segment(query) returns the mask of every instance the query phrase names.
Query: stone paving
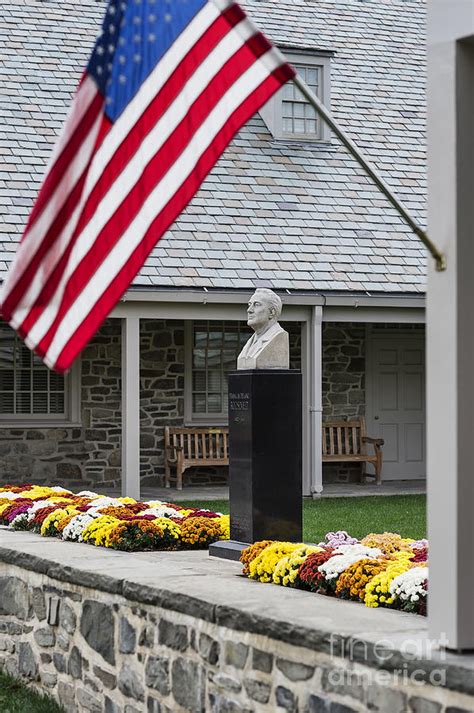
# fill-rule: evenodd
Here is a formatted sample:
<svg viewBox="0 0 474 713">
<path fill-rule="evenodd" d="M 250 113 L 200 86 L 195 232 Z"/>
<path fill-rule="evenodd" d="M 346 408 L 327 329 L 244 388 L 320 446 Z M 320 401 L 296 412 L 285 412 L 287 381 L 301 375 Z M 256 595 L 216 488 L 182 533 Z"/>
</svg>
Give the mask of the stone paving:
<svg viewBox="0 0 474 713">
<path fill-rule="evenodd" d="M 379 486 L 369 483 L 365 484 L 351 483 L 353 484 L 337 483 L 327 484 L 319 497 L 324 498 L 383 496 L 422 494 L 426 494 L 426 481 L 418 480 L 386 481 Z M 194 485 L 184 486 L 183 490 L 179 491 L 173 488 L 168 489 L 158 486 L 154 487 L 147 485 L 141 489 L 141 498 L 145 500 L 156 499 L 174 502 L 195 500 L 200 501 L 229 500 L 229 487 L 224 485 L 213 485 L 200 486 Z M 109 495 L 119 495 L 120 491 L 116 488 L 104 488 L 96 487 L 97 492 Z"/>
</svg>

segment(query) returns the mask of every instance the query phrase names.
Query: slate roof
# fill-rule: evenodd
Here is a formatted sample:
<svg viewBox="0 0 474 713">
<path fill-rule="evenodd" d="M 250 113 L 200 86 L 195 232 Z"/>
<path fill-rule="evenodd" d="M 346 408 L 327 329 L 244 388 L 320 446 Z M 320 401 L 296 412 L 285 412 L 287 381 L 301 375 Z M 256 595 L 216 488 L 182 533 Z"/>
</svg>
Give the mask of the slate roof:
<svg viewBox="0 0 474 713">
<path fill-rule="evenodd" d="M 273 140 L 259 115 L 255 116 L 232 143 L 184 214 L 155 248 L 134 284 L 154 287 L 250 288 L 261 285 L 282 289 L 325 291 L 424 292 L 426 259 L 425 249 L 334 136 L 329 146 Z M 245 0 L 243 4 L 256 22 L 276 44 L 334 52 L 331 71 L 333 114 L 419 220 L 425 223 L 425 0 Z M 0 153 L 0 275 L 8 269 L 54 141 L 65 118 L 70 99 L 88 55 L 104 11 L 104 3 L 89 0 L 1 0 L 0 5 Z"/>
</svg>

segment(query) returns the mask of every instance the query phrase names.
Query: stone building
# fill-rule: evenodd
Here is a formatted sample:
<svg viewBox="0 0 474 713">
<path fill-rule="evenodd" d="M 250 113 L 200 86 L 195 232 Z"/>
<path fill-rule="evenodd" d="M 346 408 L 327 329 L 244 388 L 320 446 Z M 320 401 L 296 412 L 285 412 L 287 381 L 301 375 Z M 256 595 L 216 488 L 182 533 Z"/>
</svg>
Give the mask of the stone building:
<svg viewBox="0 0 474 713">
<path fill-rule="evenodd" d="M 142 482 L 159 483 L 163 475 L 163 429 L 165 425 L 226 423 L 226 373 L 234 368 L 239 347 L 246 338 L 245 303 L 255 286 L 271 287 L 281 295 L 284 305 L 283 321 L 291 336 L 291 365 L 304 371 L 304 493 L 320 491 L 323 481 L 359 478 L 358 467 L 321 467 L 320 418 L 366 416 L 368 434 L 385 437 L 383 479 L 425 478 L 424 351 L 425 252 L 420 242 L 337 139 L 331 135 L 293 85 L 288 85 L 257 114 L 233 141 L 189 206 L 152 252 L 136 280 L 65 378 L 47 371 L 4 323 L 0 328 L 0 481 L 28 480 L 69 485 L 116 484 L 121 480 L 122 443 L 122 392 L 127 388 L 139 398 L 139 416 L 126 419 L 126 441 L 135 445 Z M 425 223 L 425 6 L 423 0 L 277 0 L 246 0 L 243 4 L 258 26 L 279 46 L 421 224 Z M 2 89 L 0 204 L 0 274 L 8 270 L 51 150 L 101 22 L 105 2 L 11 0 L 0 17 Z M 199 482 L 226 478 L 226 472 L 195 470 L 187 477 Z"/>
</svg>

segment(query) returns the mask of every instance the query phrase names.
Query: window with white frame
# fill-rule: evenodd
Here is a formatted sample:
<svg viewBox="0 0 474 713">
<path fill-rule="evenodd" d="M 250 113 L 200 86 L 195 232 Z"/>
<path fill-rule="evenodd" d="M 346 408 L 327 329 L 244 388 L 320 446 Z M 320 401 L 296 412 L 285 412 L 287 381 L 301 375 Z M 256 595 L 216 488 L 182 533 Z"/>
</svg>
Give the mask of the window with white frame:
<svg viewBox="0 0 474 713">
<path fill-rule="evenodd" d="M 314 108 L 293 82 L 287 82 L 261 110 L 261 115 L 274 138 L 281 139 L 311 141 L 329 141 L 329 132 L 327 127 L 318 115 Z M 330 54 L 322 55 L 314 55 L 300 52 L 296 53 L 284 52 L 287 58 L 300 76 L 326 107 L 330 108 Z"/>
<path fill-rule="evenodd" d="M 20 421 L 35 422 L 44 421 L 48 423 L 70 421 L 73 417 L 74 398 L 72 392 L 72 377 L 69 378 L 48 369 L 39 358 L 28 349 L 14 331 L 3 323 L 0 327 L 0 422 L 11 421 L 15 423 Z"/>
<path fill-rule="evenodd" d="M 186 352 L 188 360 L 186 378 L 186 410 L 185 417 L 187 422 L 219 424 L 227 422 L 228 378 L 229 372 L 236 369 L 238 354 L 252 333 L 245 322 L 200 321 L 186 324 Z"/>
</svg>

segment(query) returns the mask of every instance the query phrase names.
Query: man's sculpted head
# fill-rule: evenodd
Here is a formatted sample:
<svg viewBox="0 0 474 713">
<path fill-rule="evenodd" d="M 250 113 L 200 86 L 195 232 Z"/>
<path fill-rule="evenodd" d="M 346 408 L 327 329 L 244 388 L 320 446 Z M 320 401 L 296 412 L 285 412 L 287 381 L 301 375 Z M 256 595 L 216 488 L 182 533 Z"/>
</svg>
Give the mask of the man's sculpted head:
<svg viewBox="0 0 474 713">
<path fill-rule="evenodd" d="M 263 331 L 268 327 L 276 323 L 281 315 L 282 309 L 282 302 L 279 296 L 269 289 L 265 288 L 258 288 L 249 300 L 247 312 L 248 316 L 248 324 L 252 329 L 258 333 Z"/>
</svg>

